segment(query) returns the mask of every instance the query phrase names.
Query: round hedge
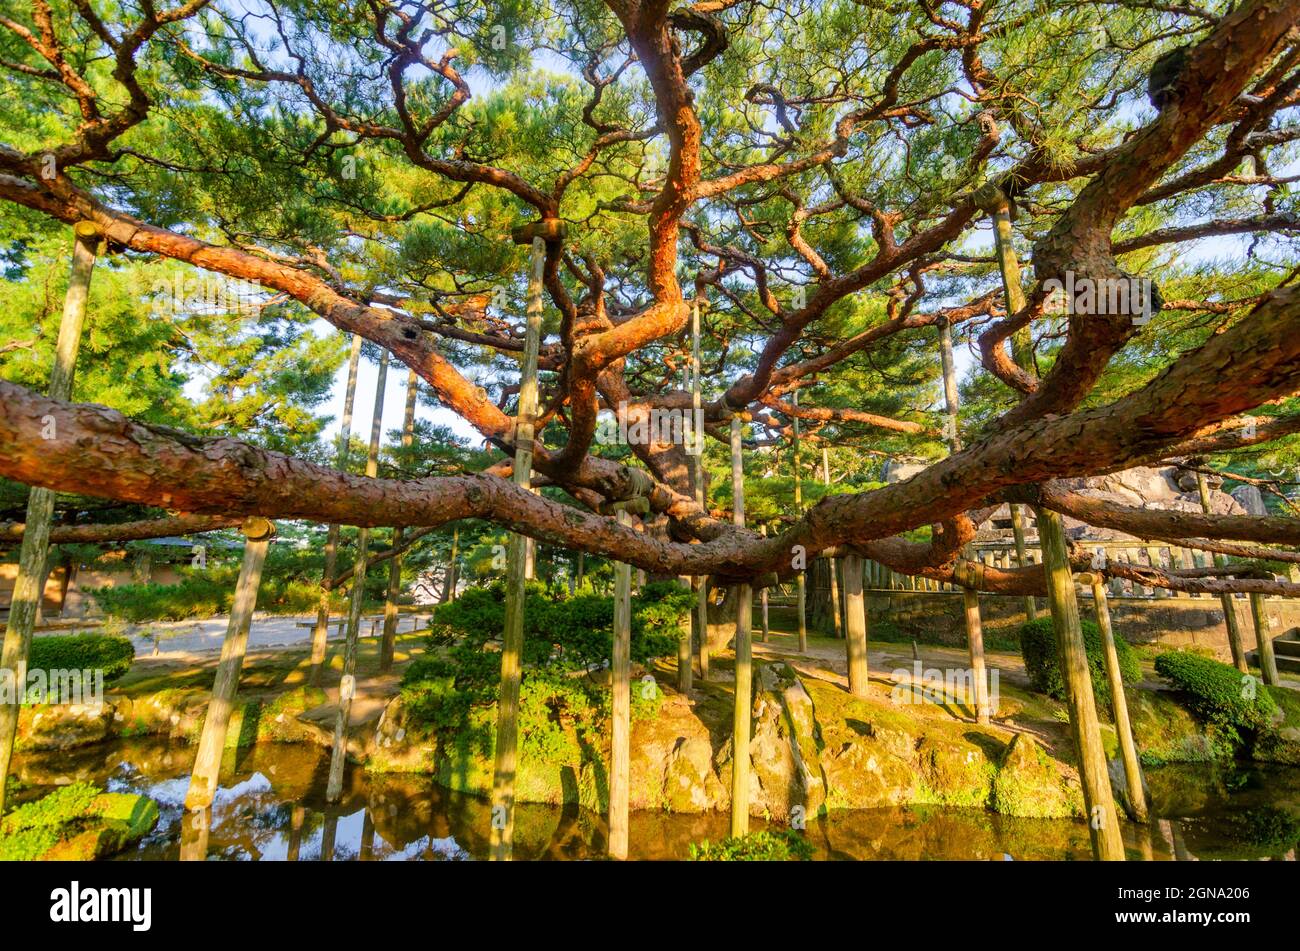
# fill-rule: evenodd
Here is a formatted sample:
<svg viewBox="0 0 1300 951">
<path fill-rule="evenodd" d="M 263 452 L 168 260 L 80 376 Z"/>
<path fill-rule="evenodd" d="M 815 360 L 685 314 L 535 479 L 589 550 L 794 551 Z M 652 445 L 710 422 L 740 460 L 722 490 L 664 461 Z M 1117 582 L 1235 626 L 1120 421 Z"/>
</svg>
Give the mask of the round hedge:
<svg viewBox="0 0 1300 951">
<path fill-rule="evenodd" d="M 1053 623 L 1049 616 L 1024 623 L 1019 630 L 1021 652 L 1032 689 L 1062 700 L 1066 699 L 1066 690 L 1059 666 L 1057 641 Z M 1080 620 L 1096 700 L 1099 705 L 1109 706 L 1112 700 L 1110 686 L 1105 667 L 1102 639 L 1099 627 L 1092 621 Z M 1142 675 L 1138 656 L 1123 638 L 1117 635 L 1114 639 L 1122 680 L 1127 683 L 1139 681 Z"/>
</svg>

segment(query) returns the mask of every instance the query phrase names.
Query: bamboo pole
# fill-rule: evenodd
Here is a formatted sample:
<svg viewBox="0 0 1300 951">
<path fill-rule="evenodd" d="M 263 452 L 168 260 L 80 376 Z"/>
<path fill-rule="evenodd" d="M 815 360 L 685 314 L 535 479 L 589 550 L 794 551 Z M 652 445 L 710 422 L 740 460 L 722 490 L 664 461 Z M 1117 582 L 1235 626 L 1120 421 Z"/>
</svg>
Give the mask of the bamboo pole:
<svg viewBox="0 0 1300 951">
<path fill-rule="evenodd" d="M 849 692 L 855 697 L 867 697 L 869 688 L 869 668 L 867 650 L 868 629 L 861 557 L 855 554 L 844 555 L 845 634 Z"/>
<path fill-rule="evenodd" d="M 792 456 L 794 480 L 794 506 L 796 519 L 802 514 L 802 484 L 800 464 L 800 420 L 797 413 L 793 418 Z M 801 568 L 796 575 L 797 620 L 798 632 L 798 650 L 804 653 L 807 649 L 806 586 L 805 572 Z M 791 393 L 792 406 L 797 410 L 798 406 L 798 389 Z"/>
<path fill-rule="evenodd" d="M 517 758 L 518 709 L 522 671 L 527 545 L 527 536 L 511 532 L 508 545 L 505 620 L 501 652 L 501 680 L 499 696 L 491 815 L 490 856 L 495 862 L 512 859 Z M 522 364 L 515 437 L 514 482 L 521 487 L 530 490 L 535 420 L 537 409 L 537 369 L 542 317 L 542 281 L 546 246 L 541 238 L 534 238 L 531 249 L 526 315 L 525 348 Z"/>
<path fill-rule="evenodd" d="M 704 432 L 700 424 L 702 417 L 701 324 L 698 296 L 693 302 L 692 315 L 692 398 L 694 437 L 697 441 L 695 455 L 693 489 L 696 504 L 702 511 L 705 507 Z M 695 622 L 701 680 L 707 681 L 709 676 L 708 611 L 708 576 L 698 576 L 696 580 L 696 599 Z M 679 678 L 683 678 L 680 662 L 679 657 Z"/>
<path fill-rule="evenodd" d="M 313 629 L 308 682 L 310 686 L 318 687 L 322 677 L 327 646 L 332 585 L 337 569 L 337 554 L 340 532 L 339 524 L 331 524 L 328 528 L 325 554 L 326 558 L 316 623 Z M 352 335 L 338 452 L 336 466 L 341 470 L 346 471 L 350 446 L 351 428 L 362 340 L 359 334 Z"/>
<path fill-rule="evenodd" d="M 618 561 L 615 565 L 615 588 L 612 657 L 611 661 L 612 707 L 611 735 L 612 739 L 609 785 L 609 857 L 624 861 L 628 856 L 630 763 L 630 706 L 631 566 Z M 626 511 L 619 510 L 617 516 L 620 525 L 630 525 L 630 519 Z"/>
<path fill-rule="evenodd" d="M 0 704 L 0 816 L 4 813 L 5 791 L 17 730 L 26 664 L 43 593 L 55 491 L 33 486 L 29 491 L 24 532 L 20 549 L 18 570 L 11 598 L 0 663 L 14 680 L 13 701 Z M 81 340 L 91 279 L 96 259 L 99 231 L 90 221 L 75 224 L 71 269 L 63 307 L 48 393 L 54 400 L 71 401 L 77 358 Z M 58 439 L 56 419 L 53 437 Z"/>
<path fill-rule="evenodd" d="M 342 671 L 339 688 L 339 700 L 334 729 L 331 760 L 326 789 L 326 802 L 334 803 L 341 797 L 346 756 L 346 741 L 355 689 L 355 669 L 365 585 L 369 556 L 370 529 L 363 526 L 358 529 L 356 547 L 356 560 L 352 575 Z M 377 378 L 371 431 L 365 473 L 368 479 L 377 477 L 379 447 L 382 434 L 382 420 L 387 374 L 390 357 L 389 350 L 384 350 L 381 355 Z"/>
<path fill-rule="evenodd" d="M 401 571 L 404 554 L 398 554 L 390 562 L 388 584 L 385 605 L 379 669 L 380 673 L 388 673 L 393 663 L 398 612 L 397 599 L 400 589 Z M 414 370 L 408 369 L 405 410 L 401 443 L 402 449 L 409 449 L 413 443 L 414 425 L 418 379 Z M 392 548 L 400 548 L 404 531 L 400 526 L 393 529 Z"/>
<path fill-rule="evenodd" d="M 1278 686 L 1279 678 L 1274 652 L 1273 640 L 1269 630 L 1269 618 L 1264 594 L 1251 592 L 1249 599 L 1259 655 L 1259 664 L 1264 683 L 1271 686 Z"/>
<path fill-rule="evenodd" d="M 217 787 L 221 763 L 245 654 L 250 624 L 255 607 L 263 567 L 269 543 L 275 532 L 274 524 L 261 517 L 251 517 L 240 527 L 246 538 L 242 563 L 230 615 L 185 802 L 186 811 L 193 812 L 211 806 Z"/>
<path fill-rule="evenodd" d="M 1090 576 L 1098 625 L 1102 638 L 1105 664 L 1112 697 L 1112 705 L 1115 725 L 1119 740 L 1126 780 L 1126 790 L 1137 822 L 1148 822 L 1148 811 L 1140 763 L 1134 739 L 1123 681 L 1119 665 L 1108 602 L 1108 596 L 1103 578 L 1097 573 Z"/>
<path fill-rule="evenodd" d="M 748 584 L 739 584 L 737 588 L 737 609 L 734 646 L 735 658 L 735 685 L 733 711 L 733 765 L 731 791 L 731 837 L 740 837 L 747 834 L 749 817 L 750 743 L 752 688 L 752 652 L 751 637 L 752 615 L 752 587 Z M 740 416 L 733 415 L 731 423 L 731 453 L 733 496 L 733 522 L 738 527 L 744 527 L 744 505 L 742 452 L 742 425 Z"/>
<path fill-rule="evenodd" d="M 1236 612 L 1234 599 L 1231 593 L 1223 592 L 1220 596 L 1230 648 L 1234 664 L 1241 673 L 1248 673 L 1248 668 L 1240 626 Z M 1204 473 L 1198 472 L 1196 476 L 1199 499 L 1204 514 L 1213 514 L 1208 484 Z M 1217 553 L 1213 555 L 1214 563 L 1217 567 L 1226 567 L 1226 560 L 1224 556 Z"/>
<path fill-rule="evenodd" d="M 1081 628 L 1074 583 L 1070 570 L 1063 526 L 1057 513 L 1041 508 L 1035 508 L 1048 591 L 1048 600 L 1057 637 L 1059 664 L 1067 690 L 1069 717 L 1077 751 L 1080 775 L 1094 855 L 1099 860 L 1124 861 L 1124 850 L 1111 790 L 1104 748 L 1102 744 L 1091 677 Z"/>
</svg>

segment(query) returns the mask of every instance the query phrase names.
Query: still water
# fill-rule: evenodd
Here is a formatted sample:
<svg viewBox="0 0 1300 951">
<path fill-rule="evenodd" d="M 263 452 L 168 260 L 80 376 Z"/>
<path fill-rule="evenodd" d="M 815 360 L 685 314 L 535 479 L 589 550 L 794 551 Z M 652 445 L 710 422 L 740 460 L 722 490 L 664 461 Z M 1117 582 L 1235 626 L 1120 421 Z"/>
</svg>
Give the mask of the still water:
<svg viewBox="0 0 1300 951">
<path fill-rule="evenodd" d="M 309 745 L 260 744 L 227 756 L 220 789 L 206 823 L 182 810 L 195 747 L 154 739 L 131 739 L 68 752 L 26 755 L 16 763 L 21 780 L 29 785 L 20 798 L 34 798 L 53 785 L 84 779 L 115 791 L 143 793 L 158 802 L 163 816 L 154 832 L 119 859 L 172 860 L 185 856 L 238 861 L 465 860 L 486 856 L 491 810 L 485 799 L 449 792 L 423 776 L 371 775 L 350 767 L 340 803 L 324 802 L 329 753 Z M 1294 859 L 1300 827 L 1300 768 L 1199 764 L 1148 770 L 1154 806 L 1161 820 L 1143 828 L 1125 822 L 1125 843 L 1133 860 Z M 1082 821 L 1014 819 L 980 810 L 925 806 L 836 812 L 809 822 L 806 831 L 819 859 L 1087 859 L 1090 855 L 1088 829 Z M 607 832 L 604 817 L 580 808 L 522 804 L 516 816 L 515 857 L 527 859 L 586 859 L 604 856 Z M 630 823 L 630 854 L 635 859 L 685 859 L 691 843 L 727 837 L 727 814 L 675 815 L 659 812 L 633 812 Z"/>
</svg>

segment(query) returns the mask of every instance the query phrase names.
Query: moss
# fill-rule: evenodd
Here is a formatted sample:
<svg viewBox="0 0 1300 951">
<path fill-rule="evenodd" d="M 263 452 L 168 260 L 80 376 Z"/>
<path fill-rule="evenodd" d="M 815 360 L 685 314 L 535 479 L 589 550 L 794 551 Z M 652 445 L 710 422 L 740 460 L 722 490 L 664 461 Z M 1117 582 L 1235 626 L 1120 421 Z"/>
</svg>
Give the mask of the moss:
<svg viewBox="0 0 1300 951">
<path fill-rule="evenodd" d="M 1138 689 L 1127 691 L 1129 711 L 1136 743 L 1143 763 L 1149 767 L 1171 763 L 1208 762 L 1229 757 L 1234 753 L 1231 739 L 1222 736 L 1212 727 L 1206 728 L 1168 692 Z"/>
<path fill-rule="evenodd" d="M 1008 745 L 993 781 L 989 805 L 995 811 L 1004 815 L 1028 818 L 1053 818 L 1083 815 L 1083 802 L 1080 787 L 1028 734 L 1017 734 Z"/>
<path fill-rule="evenodd" d="M 0 860 L 91 860 L 109 855 L 150 832 L 160 817 L 157 805 L 147 797 L 131 794 L 103 793 L 89 784 L 77 783 L 59 789 L 38 800 L 15 809 L 0 824 Z"/>
</svg>

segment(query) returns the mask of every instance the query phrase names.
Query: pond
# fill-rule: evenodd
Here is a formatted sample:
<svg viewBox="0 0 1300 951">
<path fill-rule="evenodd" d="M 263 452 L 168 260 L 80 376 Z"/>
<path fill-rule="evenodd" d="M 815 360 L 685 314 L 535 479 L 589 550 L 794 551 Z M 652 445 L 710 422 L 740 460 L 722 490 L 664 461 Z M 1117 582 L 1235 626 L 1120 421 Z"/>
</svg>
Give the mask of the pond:
<svg viewBox="0 0 1300 951">
<path fill-rule="evenodd" d="M 182 856 L 230 860 L 464 860 L 487 855 L 490 809 L 485 799 L 447 791 L 424 776 L 370 774 L 350 765 L 340 803 L 325 803 L 328 751 L 303 744 L 260 744 L 227 755 L 220 789 L 206 824 L 182 809 L 195 747 L 156 739 L 128 739 L 72 751 L 23 755 L 15 765 L 26 787 L 18 799 L 35 798 L 51 786 L 85 779 L 115 791 L 143 793 L 158 802 L 162 817 L 154 832 L 118 859 L 175 860 Z M 1230 764 L 1195 764 L 1147 770 L 1158 821 L 1144 827 L 1123 823 L 1129 858 L 1155 860 L 1294 858 L 1300 823 L 1300 768 Z M 806 832 L 819 859 L 998 859 L 1029 860 L 1090 858 L 1088 831 L 1083 821 L 1015 819 L 976 809 L 914 806 L 837 812 L 808 821 Z M 579 808 L 521 804 L 516 817 L 515 856 L 526 859 L 592 859 L 604 856 L 607 829 L 604 816 Z M 726 838 L 730 824 L 726 813 L 698 815 L 634 812 L 629 820 L 631 859 L 685 859 L 691 843 Z"/>
</svg>

